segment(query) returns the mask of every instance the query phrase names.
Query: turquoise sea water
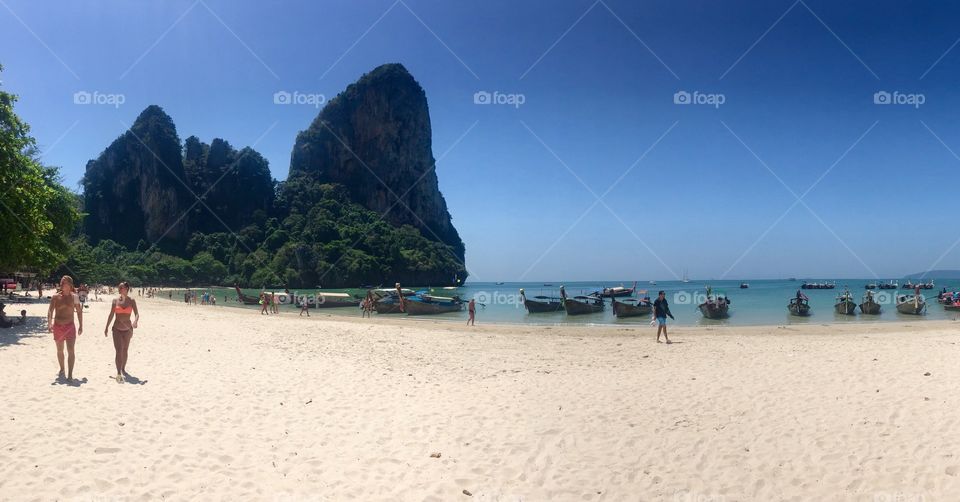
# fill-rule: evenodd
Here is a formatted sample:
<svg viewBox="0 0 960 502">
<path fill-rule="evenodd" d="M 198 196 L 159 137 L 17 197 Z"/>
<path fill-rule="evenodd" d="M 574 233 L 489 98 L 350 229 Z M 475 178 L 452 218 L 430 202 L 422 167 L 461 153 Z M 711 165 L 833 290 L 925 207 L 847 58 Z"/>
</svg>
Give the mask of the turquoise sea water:
<svg viewBox="0 0 960 502">
<path fill-rule="evenodd" d="M 749 281 L 749 289 L 739 289 L 740 281 L 661 281 L 656 285 L 638 283 L 638 290 L 646 289 L 652 299 L 660 289 L 665 291 L 678 325 L 752 325 L 857 322 L 920 321 L 927 319 L 959 319 L 960 314 L 945 311 L 935 300 L 942 286 L 951 291 L 960 290 L 960 281 L 936 281 L 936 289 L 922 291 L 928 302 L 927 314 L 920 316 L 904 315 L 896 311 L 894 300 L 897 290 L 875 290 L 875 298 L 883 307 L 882 315 L 872 316 L 859 314 L 850 316 L 836 314 L 833 308 L 836 296 L 848 285 L 858 304 L 865 290 L 864 285 L 874 280 L 836 280 L 837 288 L 832 290 L 803 290 L 810 300 L 812 315 L 808 317 L 789 316 L 787 305 L 803 281 L 771 280 Z M 608 298 L 604 312 L 570 317 L 564 313 L 528 314 L 519 298 L 519 289 L 524 288 L 528 296 L 559 296 L 558 289 L 562 283 L 570 296 L 589 293 L 605 287 L 632 286 L 632 281 L 606 281 L 602 282 L 555 282 L 549 287 L 540 282 L 470 283 L 454 290 L 431 289 L 437 295 L 458 295 L 465 299 L 475 298 L 478 304 L 476 321 L 495 323 L 646 325 L 650 318 L 640 317 L 617 319 L 613 315 Z M 708 284 L 717 292 L 726 293 L 731 301 L 729 320 L 704 320 L 697 309 Z M 225 288 L 207 288 L 194 291 L 209 291 L 217 296 L 218 305 L 254 309 L 260 307 L 238 305 L 235 291 Z M 315 310 L 311 312 L 360 317 L 360 308 L 347 307 Z M 436 320 L 465 321 L 468 314 L 464 311 L 427 317 Z M 363 295 L 365 290 L 355 289 L 323 290 Z M 183 290 L 173 290 L 173 300 L 183 301 Z M 297 312 L 299 308 L 284 304 L 282 311 Z M 290 290 L 298 294 L 312 294 L 319 290 Z M 256 295 L 259 290 L 245 289 L 244 294 Z M 825 278 L 809 282 L 835 282 Z M 168 292 L 164 291 L 161 296 L 166 299 Z M 909 294 L 913 291 L 899 291 Z"/>
</svg>

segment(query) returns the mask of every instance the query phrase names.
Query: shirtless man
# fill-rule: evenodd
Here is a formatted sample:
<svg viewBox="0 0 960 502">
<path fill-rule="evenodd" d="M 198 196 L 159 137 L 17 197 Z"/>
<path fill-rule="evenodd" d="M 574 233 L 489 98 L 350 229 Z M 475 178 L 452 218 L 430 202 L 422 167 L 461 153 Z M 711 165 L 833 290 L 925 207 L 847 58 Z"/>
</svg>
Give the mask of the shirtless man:
<svg viewBox="0 0 960 502">
<path fill-rule="evenodd" d="M 49 330 L 53 333 L 57 349 L 57 355 L 60 369 L 59 374 L 60 379 L 66 378 L 67 382 L 72 381 L 72 376 L 75 360 L 75 353 L 74 349 L 76 337 L 83 333 L 82 307 L 74 290 L 74 283 L 70 276 L 64 275 L 60 282 L 61 291 L 51 298 L 48 310 L 48 322 Z M 66 376 L 64 374 L 64 344 L 66 344 L 68 355 L 68 366 Z M 74 312 L 76 313 L 79 326 L 78 330 L 74 324 Z"/>
</svg>

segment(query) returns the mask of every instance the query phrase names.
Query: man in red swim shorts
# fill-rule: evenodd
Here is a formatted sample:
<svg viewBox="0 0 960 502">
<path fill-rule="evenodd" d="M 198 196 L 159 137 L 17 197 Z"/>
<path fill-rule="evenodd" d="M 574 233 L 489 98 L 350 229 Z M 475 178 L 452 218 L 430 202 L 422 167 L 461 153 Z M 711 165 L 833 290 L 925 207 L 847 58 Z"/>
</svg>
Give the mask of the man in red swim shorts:
<svg viewBox="0 0 960 502">
<path fill-rule="evenodd" d="M 73 379 L 72 374 L 75 361 L 75 353 L 74 349 L 76 337 L 83 333 L 82 312 L 82 307 L 74 290 L 74 284 L 71 277 L 64 275 L 60 282 L 60 292 L 52 297 L 48 310 L 48 322 L 49 330 L 53 333 L 57 348 L 57 355 L 60 369 L 58 377 L 61 381 L 64 377 L 69 384 Z M 68 368 L 65 377 L 64 372 L 64 345 L 66 345 L 68 356 Z M 79 330 L 74 325 L 74 311 L 77 315 Z"/>
</svg>

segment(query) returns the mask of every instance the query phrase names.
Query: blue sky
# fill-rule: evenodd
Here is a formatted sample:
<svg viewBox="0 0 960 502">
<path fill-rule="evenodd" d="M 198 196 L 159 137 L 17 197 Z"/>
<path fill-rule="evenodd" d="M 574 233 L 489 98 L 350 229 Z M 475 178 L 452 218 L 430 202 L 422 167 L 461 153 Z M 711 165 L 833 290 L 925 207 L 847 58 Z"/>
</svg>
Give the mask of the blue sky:
<svg viewBox="0 0 960 502">
<path fill-rule="evenodd" d="M 368 70 L 387 62 L 402 62 L 427 91 L 440 186 L 467 247 L 467 265 L 474 281 L 672 279 L 687 269 L 692 278 L 865 277 L 891 278 L 931 268 L 960 268 L 960 229 L 953 217 L 960 147 L 958 80 L 960 73 L 960 5 L 939 3 L 788 1 L 687 2 L 585 1 L 475 3 L 409 0 L 265 3 L 227 0 L 59 2 L 1 0 L 0 5 L 0 58 L 4 89 L 21 96 L 16 111 L 29 122 L 49 164 L 61 166 L 66 183 L 76 188 L 87 160 L 94 158 L 150 104 L 159 104 L 173 117 L 181 137 L 225 138 L 237 147 L 252 145 L 269 159 L 275 178 L 285 179 L 295 135 L 320 112 L 309 105 L 275 105 L 272 96 L 278 90 L 331 97 Z M 76 105 L 72 97 L 79 91 L 124 95 L 122 105 Z M 477 91 L 523 94 L 521 106 L 473 103 Z M 723 100 L 721 105 L 673 103 L 679 90 L 706 101 Z M 889 91 L 891 99 L 923 104 L 874 104 L 877 91 Z"/>
</svg>

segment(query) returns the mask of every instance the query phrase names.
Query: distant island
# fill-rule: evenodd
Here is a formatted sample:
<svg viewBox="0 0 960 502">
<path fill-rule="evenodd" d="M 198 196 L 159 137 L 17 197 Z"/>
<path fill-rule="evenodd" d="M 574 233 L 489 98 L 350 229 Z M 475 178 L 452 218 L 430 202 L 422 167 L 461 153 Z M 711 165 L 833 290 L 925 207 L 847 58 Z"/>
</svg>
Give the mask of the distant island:
<svg viewBox="0 0 960 502">
<path fill-rule="evenodd" d="M 215 138 L 208 144 L 191 135 L 182 144 L 173 121 L 159 105 L 148 106 L 126 132 L 86 165 L 82 198 L 83 224 L 64 267 L 85 282 L 114 283 L 122 279 L 138 284 L 236 284 L 252 287 L 348 287 L 399 283 L 440 286 L 461 283 L 468 275 L 463 264 L 465 249 L 439 190 L 432 151 L 432 133 L 425 91 L 401 64 L 385 64 L 368 73 L 330 101 L 307 129 L 299 133 L 293 146 L 287 180 L 272 180 L 267 160 L 251 148 L 236 149 L 225 139 Z"/>
<path fill-rule="evenodd" d="M 932 270 L 927 272 L 920 272 L 908 275 L 904 278 L 911 279 L 928 279 L 954 280 L 960 279 L 960 270 Z"/>
</svg>

